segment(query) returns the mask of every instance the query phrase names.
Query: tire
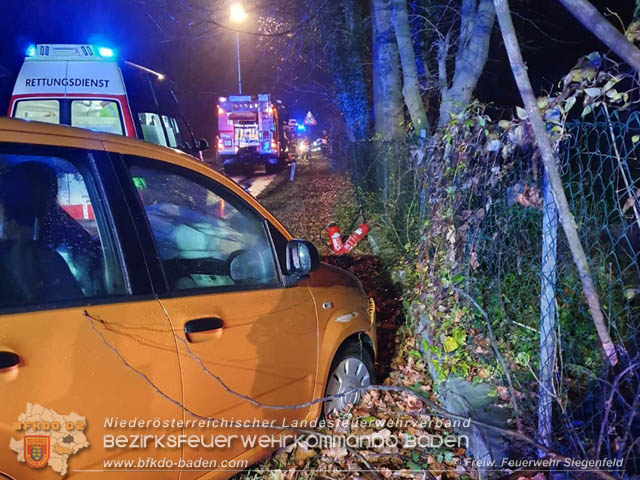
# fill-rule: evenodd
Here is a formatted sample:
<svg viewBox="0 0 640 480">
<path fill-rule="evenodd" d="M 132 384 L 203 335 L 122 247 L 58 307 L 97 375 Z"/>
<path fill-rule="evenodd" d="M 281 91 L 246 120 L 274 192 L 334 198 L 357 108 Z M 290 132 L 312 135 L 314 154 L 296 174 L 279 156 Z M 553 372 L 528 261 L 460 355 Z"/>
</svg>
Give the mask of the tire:
<svg viewBox="0 0 640 480">
<path fill-rule="evenodd" d="M 241 165 L 231 164 L 224 167 L 224 173 L 228 176 L 252 176 L 254 170 L 252 166 L 246 165 Z"/>
<path fill-rule="evenodd" d="M 329 396 L 339 394 L 354 388 L 372 385 L 375 381 L 374 374 L 374 364 L 372 355 L 364 346 L 359 343 L 350 343 L 340 349 L 337 354 L 332 364 L 325 392 L 325 396 Z M 325 417 L 336 411 L 340 412 L 349 404 L 358 404 L 362 396 L 361 392 L 355 392 L 331 401 L 323 403 L 323 412 Z"/>
<path fill-rule="evenodd" d="M 267 174 L 271 174 L 278 173 L 284 169 L 284 162 L 283 162 L 279 160 L 276 164 L 272 164 L 268 162 L 265 163 L 265 170 Z"/>
<path fill-rule="evenodd" d="M 224 166 L 224 173 L 228 176 L 236 176 L 240 175 L 240 169 L 235 165 L 228 165 Z"/>
</svg>

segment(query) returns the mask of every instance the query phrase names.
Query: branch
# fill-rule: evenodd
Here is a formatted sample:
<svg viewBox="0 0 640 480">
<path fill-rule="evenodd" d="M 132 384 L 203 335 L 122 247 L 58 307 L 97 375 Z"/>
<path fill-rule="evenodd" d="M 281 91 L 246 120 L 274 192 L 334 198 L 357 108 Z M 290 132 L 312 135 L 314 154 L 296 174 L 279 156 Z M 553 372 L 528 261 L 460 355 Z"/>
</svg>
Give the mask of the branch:
<svg viewBox="0 0 640 480">
<path fill-rule="evenodd" d="M 535 96 L 524 63 L 511 17 L 507 0 L 493 0 L 513 73 L 526 109 L 527 115 L 535 136 L 551 186 L 559 217 L 582 282 L 583 292 L 586 299 L 605 355 L 611 366 L 618 365 L 618 356 L 603 315 L 598 294 L 595 288 L 591 274 L 589 264 L 578 234 L 575 220 L 570 210 L 554 155 L 549 136 L 537 105 Z"/>
<path fill-rule="evenodd" d="M 627 40 L 623 34 L 618 30 L 587 0 L 558 0 L 567 10 L 574 15 L 583 26 L 589 30 L 621 58 L 640 73 L 640 50 Z"/>
<path fill-rule="evenodd" d="M 261 408 L 274 409 L 296 409 L 309 407 L 313 405 L 342 398 L 355 393 L 364 393 L 370 391 L 377 391 L 403 393 L 410 395 L 416 398 L 433 412 L 428 412 L 424 409 L 416 412 L 401 412 L 406 415 L 434 413 L 450 420 L 469 422 L 475 425 L 498 432 L 506 436 L 520 440 L 542 451 L 548 455 L 564 462 L 574 460 L 559 454 L 519 432 L 506 429 L 452 413 L 428 399 L 417 391 L 405 386 L 377 385 L 370 386 L 354 388 L 338 394 L 317 399 L 312 401 L 294 405 L 264 405 L 254 399 L 250 399 L 253 404 Z M 106 347 L 110 349 L 123 363 L 126 367 L 139 376 L 159 394 L 168 401 L 193 417 L 200 420 L 211 421 L 217 418 L 200 415 L 190 409 L 161 390 L 147 375 L 131 365 L 117 349 L 109 343 L 103 334 L 95 327 L 94 322 L 104 323 L 103 321 L 90 315 L 86 309 L 82 314 L 88 321 L 91 329 L 98 335 Z M 324 435 L 314 431 L 283 425 L 261 425 L 261 428 L 272 430 L 287 430 L 305 434 Z M 617 480 L 612 476 L 598 469 L 593 472 L 602 478 L 609 480 Z M 229 393 L 243 399 L 249 398 L 232 390 L 225 386 Z M 370 468 L 371 466 L 364 457 L 355 455 Z"/>
<path fill-rule="evenodd" d="M 612 385 L 610 394 L 605 404 L 605 410 L 598 439 L 596 446 L 596 458 L 599 458 L 604 438 L 609 415 L 613 402 L 614 397 L 616 393 L 619 393 L 618 388 L 619 383 L 627 373 L 631 371 L 639 365 L 636 363 L 631 363 L 630 365 L 617 375 Z"/>
<path fill-rule="evenodd" d="M 412 412 L 402 412 L 402 414 L 435 414 L 451 420 L 468 421 L 477 426 L 492 430 L 504 435 L 524 442 L 542 451 L 551 457 L 558 459 L 564 462 L 574 460 L 558 453 L 528 437 L 525 434 L 486 423 L 452 413 L 411 388 L 402 386 L 386 385 L 370 385 L 366 387 L 354 388 L 341 393 L 294 405 L 266 405 L 236 392 L 226 387 L 218 377 L 214 375 L 215 379 L 221 383 L 230 394 L 249 401 L 260 408 L 273 409 L 296 409 L 309 407 L 313 405 L 339 399 L 355 393 L 363 393 L 371 391 L 376 391 L 402 393 L 413 396 L 419 400 L 433 412 L 423 410 Z M 91 328 L 100 338 L 106 347 L 114 353 L 127 368 L 140 377 L 157 393 L 171 403 L 198 420 L 216 420 L 216 418 L 198 414 L 164 392 L 143 372 L 131 365 L 117 349 L 109 343 L 103 334 L 95 327 L 94 322 L 104 323 L 103 321 L 93 317 L 85 310 L 81 313 L 88 321 Z M 324 435 L 314 431 L 283 425 L 263 425 L 264 430 L 288 430 L 298 433 L 317 435 Z M 352 449 L 349 449 L 360 461 L 377 474 L 363 456 Z M 596 475 L 607 480 L 616 480 L 614 477 L 600 470 L 593 470 Z"/>
<path fill-rule="evenodd" d="M 217 21 L 210 18 L 206 22 L 219 27 L 234 32 L 261 37 L 276 37 L 291 36 L 297 32 L 301 27 L 307 24 L 320 15 L 325 6 L 329 5 L 329 0 L 325 0 L 322 4 L 314 8 L 314 13 L 309 16 L 305 16 L 296 24 L 290 28 L 283 31 L 275 32 L 272 33 L 260 32 L 238 29 Z"/>
</svg>

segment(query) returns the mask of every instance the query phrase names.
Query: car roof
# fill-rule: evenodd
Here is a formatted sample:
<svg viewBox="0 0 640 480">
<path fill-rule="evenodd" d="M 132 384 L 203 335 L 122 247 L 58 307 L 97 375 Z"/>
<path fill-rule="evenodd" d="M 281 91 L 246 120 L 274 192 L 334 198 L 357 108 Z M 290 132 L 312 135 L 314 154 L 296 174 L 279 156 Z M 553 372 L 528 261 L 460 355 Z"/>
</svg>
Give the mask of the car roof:
<svg viewBox="0 0 640 480">
<path fill-rule="evenodd" d="M 166 152 L 167 148 L 151 143 L 129 137 L 84 129 L 62 125 L 4 117 L 0 117 L 0 131 L 33 134 L 52 135 L 50 136 L 73 138 L 80 140 L 87 140 L 110 143 L 115 143 L 134 146 L 137 149 L 142 149 L 149 150 L 150 153 L 161 151 Z M 185 157 L 190 158 L 186 153 Z"/>
<path fill-rule="evenodd" d="M 150 158 L 195 170 L 205 175 L 212 177 L 249 203 L 264 216 L 269 219 L 289 240 L 291 236 L 283 226 L 260 203 L 233 180 L 218 172 L 187 154 L 176 149 L 161 146 L 135 138 L 61 125 L 3 117 L 0 117 L 0 143 L 4 142 L 21 143 L 101 150 L 114 153 L 134 155 Z"/>
</svg>

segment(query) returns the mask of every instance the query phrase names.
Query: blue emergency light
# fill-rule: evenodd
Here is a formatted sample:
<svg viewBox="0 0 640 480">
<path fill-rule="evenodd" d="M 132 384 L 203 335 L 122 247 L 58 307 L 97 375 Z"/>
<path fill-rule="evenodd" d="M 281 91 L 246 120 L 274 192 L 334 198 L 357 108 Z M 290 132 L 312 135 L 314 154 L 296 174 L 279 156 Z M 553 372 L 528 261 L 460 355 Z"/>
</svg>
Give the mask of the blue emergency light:
<svg viewBox="0 0 640 480">
<path fill-rule="evenodd" d="M 28 57 L 32 57 L 36 56 L 37 50 L 35 45 L 32 44 L 28 46 L 26 50 L 26 56 Z"/>
<path fill-rule="evenodd" d="M 106 58 L 110 58 L 115 56 L 115 53 L 113 49 L 106 47 L 98 47 L 98 51 L 99 55 Z"/>
<path fill-rule="evenodd" d="M 306 128 L 304 124 L 300 123 L 298 123 L 297 126 L 297 130 L 300 131 L 306 131 Z"/>
</svg>

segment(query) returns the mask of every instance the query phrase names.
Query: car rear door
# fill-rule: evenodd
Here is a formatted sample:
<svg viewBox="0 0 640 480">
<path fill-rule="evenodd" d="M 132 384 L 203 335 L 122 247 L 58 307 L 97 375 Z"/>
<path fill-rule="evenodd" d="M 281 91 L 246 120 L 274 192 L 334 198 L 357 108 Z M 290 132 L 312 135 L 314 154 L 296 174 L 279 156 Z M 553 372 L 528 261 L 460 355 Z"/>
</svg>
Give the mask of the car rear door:
<svg viewBox="0 0 640 480">
<path fill-rule="evenodd" d="M 261 408 L 250 400 L 269 405 L 289 405 L 307 402 L 314 396 L 317 361 L 317 321 L 314 301 L 309 287 L 304 283 L 284 289 L 267 222 L 241 195 L 226 188 L 204 173 L 204 167 L 196 166 L 192 169 L 132 156 L 124 156 L 125 177 L 129 182 L 132 196 L 140 198 L 140 221 L 135 222 L 149 239 L 144 249 L 151 258 L 159 259 L 158 289 L 166 289 L 159 297 L 174 326 L 182 365 L 187 420 L 196 421 L 185 429 L 184 434 L 229 439 L 229 444 L 212 448 L 185 448 L 185 460 L 214 459 L 218 461 L 235 457 L 249 448 L 242 442 L 259 432 L 255 430 L 230 428 L 204 420 L 248 421 L 265 421 L 277 424 L 302 419 L 309 413 L 309 408 L 280 410 Z M 234 281 L 230 275 L 231 261 L 239 255 L 249 255 L 247 272 L 243 281 Z M 181 478 L 192 478 L 197 473 L 186 471 Z"/>
<path fill-rule="evenodd" d="M 0 399 L 0 472 L 18 478 L 58 479 L 65 475 L 77 476 L 104 471 L 118 472 L 118 478 L 178 478 L 175 467 L 159 471 L 152 466 L 163 459 L 165 465 L 179 460 L 181 450 L 164 448 L 151 441 L 146 449 L 135 448 L 135 435 L 182 433 L 179 427 L 153 429 L 155 419 L 180 419 L 182 394 L 176 342 L 168 319 L 153 293 L 131 219 L 110 162 L 100 143 L 61 137 L 0 131 Z M 37 143 L 59 143 L 83 148 L 42 146 Z M 126 436 L 120 448 L 114 443 L 117 435 Z M 8 143 L 20 137 L 21 144 Z M 43 463 L 36 475 L 34 466 Z"/>
</svg>

